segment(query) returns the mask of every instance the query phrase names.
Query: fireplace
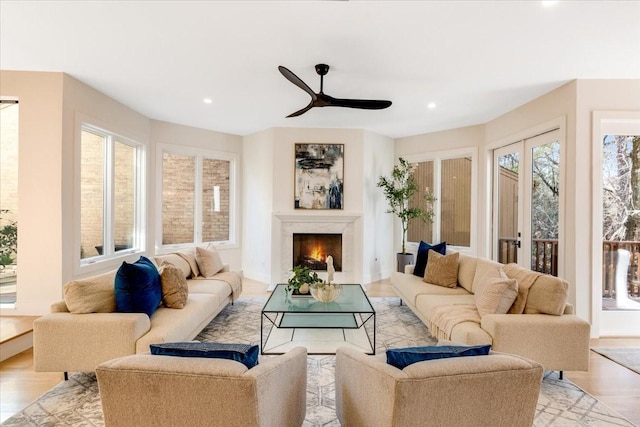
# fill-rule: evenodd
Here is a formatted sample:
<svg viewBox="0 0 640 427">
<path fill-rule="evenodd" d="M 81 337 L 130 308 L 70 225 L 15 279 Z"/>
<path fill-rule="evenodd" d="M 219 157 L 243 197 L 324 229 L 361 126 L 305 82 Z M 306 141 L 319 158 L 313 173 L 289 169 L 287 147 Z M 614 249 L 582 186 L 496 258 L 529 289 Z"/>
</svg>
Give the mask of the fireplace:
<svg viewBox="0 0 640 427">
<path fill-rule="evenodd" d="M 293 233 L 293 266 L 301 265 L 316 271 L 327 271 L 327 256 L 332 255 L 334 268 L 336 272 L 342 271 L 342 234 L 330 233 Z"/>
</svg>

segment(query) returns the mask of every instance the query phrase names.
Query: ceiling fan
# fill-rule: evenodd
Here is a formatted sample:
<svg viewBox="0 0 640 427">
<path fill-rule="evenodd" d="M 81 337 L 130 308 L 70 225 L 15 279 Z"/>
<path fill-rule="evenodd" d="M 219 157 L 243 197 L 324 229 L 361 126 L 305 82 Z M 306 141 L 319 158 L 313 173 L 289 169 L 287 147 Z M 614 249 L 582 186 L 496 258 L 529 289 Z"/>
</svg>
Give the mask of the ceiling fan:
<svg viewBox="0 0 640 427">
<path fill-rule="evenodd" d="M 278 68 L 282 75 L 292 83 L 308 93 L 311 97 L 311 102 L 305 107 L 287 116 L 288 117 L 295 117 L 301 115 L 314 107 L 324 107 L 329 106 L 376 110 L 387 108 L 393 103 L 390 101 L 382 100 L 347 99 L 335 98 L 323 93 L 323 78 L 329 71 L 329 65 L 323 64 L 318 64 L 314 66 L 317 73 L 320 77 L 320 89 L 319 93 L 315 93 L 311 88 L 292 72 L 284 66 L 279 66 Z"/>
</svg>

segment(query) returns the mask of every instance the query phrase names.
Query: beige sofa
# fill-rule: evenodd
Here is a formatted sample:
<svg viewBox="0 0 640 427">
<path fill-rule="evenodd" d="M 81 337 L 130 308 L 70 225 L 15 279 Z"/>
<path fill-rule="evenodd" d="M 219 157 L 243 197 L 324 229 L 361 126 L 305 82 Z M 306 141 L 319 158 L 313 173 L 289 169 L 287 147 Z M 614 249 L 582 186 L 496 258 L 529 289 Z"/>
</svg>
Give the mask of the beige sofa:
<svg viewBox="0 0 640 427">
<path fill-rule="evenodd" d="M 375 426 L 379 427 L 446 426 L 479 426 L 530 427 L 533 422 L 543 374 L 543 367 L 535 362 L 518 356 L 502 354 L 493 352 L 485 356 L 459 357 L 425 361 L 412 364 L 401 370 L 386 363 L 381 357 L 365 355 L 351 348 L 340 347 L 336 355 L 336 412 L 343 427 Z"/>
<path fill-rule="evenodd" d="M 539 362 L 547 370 L 587 371 L 589 366 L 589 352 L 590 324 L 574 314 L 573 307 L 567 303 L 568 283 L 562 279 L 534 272 L 512 264 L 505 265 L 486 259 L 459 253 L 457 269 L 457 287 L 447 287 L 426 283 L 423 278 L 413 275 L 413 265 L 406 266 L 405 273 L 394 272 L 391 278 L 392 286 L 402 300 L 429 328 L 431 333 L 442 339 L 468 345 L 491 344 L 493 350 L 522 356 Z M 480 289 L 487 280 L 502 280 L 494 277 L 517 280 L 517 298 L 506 314 L 478 314 L 474 293 Z"/>
<path fill-rule="evenodd" d="M 185 357 L 138 355 L 123 357 L 100 364 L 96 371 L 105 423 L 109 427 L 129 426 L 252 427 L 301 427 L 306 413 L 307 351 L 304 347 L 296 347 L 283 355 L 261 360 L 259 364 L 249 370 L 241 363 L 232 360 Z"/>
<path fill-rule="evenodd" d="M 158 267 L 164 260 L 179 268 L 187 279 L 188 295 L 185 306 L 180 309 L 161 306 L 149 317 L 146 313 L 123 313 L 115 312 L 114 278 L 117 270 L 67 283 L 64 288 L 65 299 L 54 303 L 49 314 L 37 319 L 34 323 L 34 369 L 39 372 L 79 372 L 92 372 L 102 362 L 122 356 L 149 352 L 149 344 L 192 340 L 225 306 L 239 296 L 242 290 L 242 274 L 238 271 L 229 271 L 226 266 L 212 278 L 204 278 L 200 275 L 193 250 L 157 256 L 151 259 Z"/>
</svg>

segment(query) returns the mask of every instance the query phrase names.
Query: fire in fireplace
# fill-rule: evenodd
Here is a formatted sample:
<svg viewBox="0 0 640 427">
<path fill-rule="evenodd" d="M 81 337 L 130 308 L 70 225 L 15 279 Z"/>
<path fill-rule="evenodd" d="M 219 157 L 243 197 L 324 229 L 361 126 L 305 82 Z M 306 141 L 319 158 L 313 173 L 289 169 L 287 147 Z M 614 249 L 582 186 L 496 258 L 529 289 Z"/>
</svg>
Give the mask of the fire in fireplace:
<svg viewBox="0 0 640 427">
<path fill-rule="evenodd" d="M 336 272 L 342 271 L 342 234 L 309 233 L 293 233 L 293 266 L 301 265 L 316 271 L 327 271 L 327 256 L 331 255 L 333 259 L 334 268 Z"/>
</svg>

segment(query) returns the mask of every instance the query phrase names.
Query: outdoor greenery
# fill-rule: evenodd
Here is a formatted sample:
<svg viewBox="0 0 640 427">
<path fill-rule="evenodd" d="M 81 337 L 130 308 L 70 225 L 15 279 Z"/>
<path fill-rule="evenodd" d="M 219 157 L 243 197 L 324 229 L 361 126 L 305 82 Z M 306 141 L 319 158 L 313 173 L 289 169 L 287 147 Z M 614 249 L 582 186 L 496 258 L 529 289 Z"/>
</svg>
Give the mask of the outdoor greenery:
<svg viewBox="0 0 640 427">
<path fill-rule="evenodd" d="M 415 165 L 410 164 L 407 160 L 399 157 L 399 163 L 394 166 L 391 177 L 381 176 L 378 181 L 377 186 L 381 188 L 388 202 L 389 206 L 387 213 L 393 213 L 399 218 L 402 228 L 402 254 L 406 253 L 405 247 L 407 231 L 409 223 L 412 219 L 419 219 L 432 222 L 434 215 L 432 205 L 436 198 L 430 193 L 425 194 L 424 198 L 425 206 L 412 206 L 408 203 L 412 197 L 418 190 L 417 184 L 414 175 Z"/>
<path fill-rule="evenodd" d="M 603 139 L 603 240 L 623 241 L 640 241 L 640 136 L 614 135 L 606 135 Z"/>
<path fill-rule="evenodd" d="M 0 211 L 0 224 L 5 223 L 0 229 L 0 266 L 3 267 L 12 264 L 15 260 L 15 256 L 17 252 L 17 221 L 7 220 L 3 221 L 2 216 L 6 216 L 9 212 L 9 210 L 4 209 Z"/>
</svg>

